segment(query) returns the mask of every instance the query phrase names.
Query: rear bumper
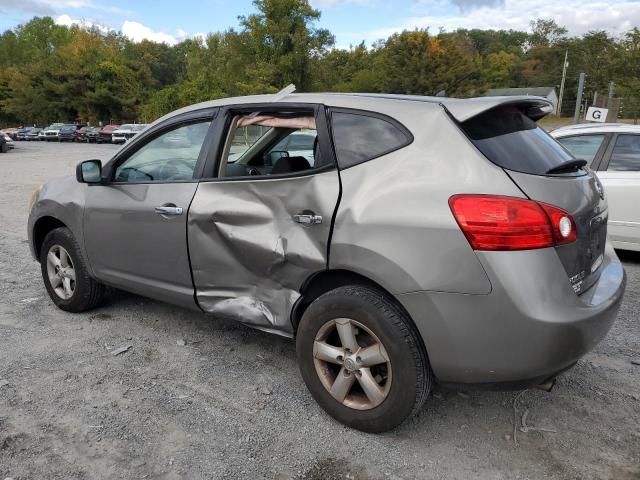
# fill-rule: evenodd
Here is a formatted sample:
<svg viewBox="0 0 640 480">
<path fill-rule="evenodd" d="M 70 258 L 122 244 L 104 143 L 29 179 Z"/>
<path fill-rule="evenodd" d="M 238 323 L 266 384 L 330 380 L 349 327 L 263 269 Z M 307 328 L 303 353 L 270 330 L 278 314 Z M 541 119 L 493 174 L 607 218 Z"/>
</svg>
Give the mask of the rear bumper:
<svg viewBox="0 0 640 480">
<path fill-rule="evenodd" d="M 553 249 L 547 249 L 513 252 L 479 252 L 478 255 L 491 281 L 492 291 L 487 295 L 471 295 L 435 292 L 420 292 L 397 295 L 398 299 L 412 316 L 424 340 L 434 374 L 441 382 L 483 384 L 535 384 L 569 367 L 595 346 L 611 328 L 621 303 L 626 283 L 625 272 L 612 247 L 608 245 L 598 281 L 588 290 L 579 296 L 574 293 L 564 269 Z"/>
</svg>

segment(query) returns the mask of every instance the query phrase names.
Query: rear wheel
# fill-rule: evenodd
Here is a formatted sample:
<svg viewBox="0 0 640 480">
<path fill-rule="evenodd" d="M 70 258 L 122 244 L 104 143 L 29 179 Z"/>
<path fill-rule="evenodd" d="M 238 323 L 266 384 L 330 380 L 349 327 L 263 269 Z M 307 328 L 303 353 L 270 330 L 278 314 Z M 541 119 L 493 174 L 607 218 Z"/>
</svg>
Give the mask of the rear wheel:
<svg viewBox="0 0 640 480">
<path fill-rule="evenodd" d="M 79 247 L 70 230 L 66 228 L 57 228 L 47 234 L 41 247 L 40 258 L 42 276 L 49 296 L 56 305 L 63 310 L 71 312 L 82 312 L 96 307 L 103 299 L 105 292 L 105 287 L 90 277 Z"/>
<path fill-rule="evenodd" d="M 382 292 L 363 286 L 349 286 L 333 290 L 316 299 L 306 310 L 300 322 L 297 333 L 297 356 L 302 375 L 311 393 L 323 409 L 337 420 L 351 427 L 368 432 L 382 432 L 392 429 L 421 408 L 431 388 L 432 377 L 426 353 L 413 323 L 396 303 Z"/>
</svg>

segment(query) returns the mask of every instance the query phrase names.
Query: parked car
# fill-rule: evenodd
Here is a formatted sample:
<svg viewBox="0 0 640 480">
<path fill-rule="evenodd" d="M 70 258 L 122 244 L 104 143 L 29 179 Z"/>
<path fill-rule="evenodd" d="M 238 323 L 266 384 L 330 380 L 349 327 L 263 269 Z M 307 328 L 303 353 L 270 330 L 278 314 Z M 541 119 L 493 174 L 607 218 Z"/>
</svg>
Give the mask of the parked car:
<svg viewBox="0 0 640 480">
<path fill-rule="evenodd" d="M 94 129 L 94 127 L 88 126 L 84 126 L 74 131 L 73 140 L 76 142 L 88 142 L 87 134 Z"/>
<path fill-rule="evenodd" d="M 16 134 L 16 138 L 15 139 L 19 141 L 23 141 L 26 140 L 27 134 L 35 127 L 26 127 L 19 129 Z"/>
<path fill-rule="evenodd" d="M 15 141 L 16 139 L 17 134 L 21 127 L 11 127 L 9 128 L 3 129 L 3 132 L 9 137 L 13 140 Z"/>
<path fill-rule="evenodd" d="M 602 183 L 607 196 L 610 209 L 608 228 L 609 236 L 614 247 L 619 249 L 640 251 L 640 126 L 623 124 L 583 124 L 555 129 L 551 134 L 576 157 L 587 161 Z"/>
<path fill-rule="evenodd" d="M 317 137 L 316 132 L 312 130 L 304 131 L 295 132 L 285 138 L 273 148 L 273 151 L 286 151 L 291 156 L 303 156 L 312 166 L 314 159 L 314 152 L 315 142 Z"/>
<path fill-rule="evenodd" d="M 92 127 L 92 129 L 87 131 L 86 134 L 86 138 L 88 143 L 96 143 L 98 135 L 98 131 L 99 132 L 101 128 L 99 127 Z"/>
<path fill-rule="evenodd" d="M 96 138 L 96 143 L 112 143 L 112 138 L 113 132 L 117 130 L 121 125 L 111 124 L 105 126 L 98 130 Z"/>
<path fill-rule="evenodd" d="M 0 153 L 8 153 L 9 151 L 9 145 L 7 141 L 8 136 L 7 138 L 4 134 L 0 133 Z"/>
<path fill-rule="evenodd" d="M 62 123 L 54 123 L 44 129 L 43 139 L 49 142 L 52 141 L 58 141 L 58 135 L 61 128 L 66 124 Z"/>
<path fill-rule="evenodd" d="M 74 141 L 76 131 L 80 129 L 82 125 L 73 124 L 69 124 L 61 127 L 58 134 L 58 140 L 61 142 L 66 141 L 70 142 Z"/>
<path fill-rule="evenodd" d="M 124 143 L 132 138 L 148 126 L 145 124 L 124 124 L 117 129 L 113 131 L 112 138 L 112 142 L 117 144 Z"/>
<path fill-rule="evenodd" d="M 28 141 L 32 141 L 39 140 L 40 135 L 43 131 L 43 129 L 38 127 L 34 127 L 26 134 L 25 139 Z"/>
<path fill-rule="evenodd" d="M 5 143 L 7 149 L 13 149 L 15 146 L 14 140 L 7 133 L 3 131 L 0 131 L 0 137 L 2 137 Z"/>
<path fill-rule="evenodd" d="M 549 390 L 557 374 L 571 367 L 607 334 L 619 309 L 626 283 L 623 267 L 606 239 L 608 207 L 595 175 L 534 123 L 552 109 L 550 102 L 538 97 L 491 97 L 464 99 L 358 94 L 282 94 L 226 99 L 191 106 L 163 117 L 121 148 L 107 163 L 92 159 L 79 163 L 75 177 L 53 179 L 34 192 L 28 223 L 29 243 L 51 300 L 61 309 L 75 313 L 98 306 L 108 285 L 219 317 L 232 318 L 259 329 L 294 338 L 302 377 L 316 400 L 331 415 L 348 426 L 371 432 L 390 430 L 422 407 L 434 382 L 517 387 L 538 385 Z M 289 136 L 308 129 L 317 131 L 312 162 L 292 151 L 273 149 Z M 229 162 L 232 143 L 236 161 Z"/>
</svg>

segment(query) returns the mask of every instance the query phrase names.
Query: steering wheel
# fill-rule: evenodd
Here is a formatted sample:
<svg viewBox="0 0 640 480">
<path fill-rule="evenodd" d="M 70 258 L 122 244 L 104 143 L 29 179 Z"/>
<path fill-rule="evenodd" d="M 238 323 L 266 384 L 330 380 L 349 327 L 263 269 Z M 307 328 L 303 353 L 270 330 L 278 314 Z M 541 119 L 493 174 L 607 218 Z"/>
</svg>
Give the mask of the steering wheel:
<svg viewBox="0 0 640 480">
<path fill-rule="evenodd" d="M 154 177 L 148 173 L 134 167 L 126 167 L 119 171 L 117 178 L 120 180 L 122 176 L 126 182 L 129 178 L 129 176 L 130 172 L 134 172 L 138 174 L 142 175 L 146 177 L 150 180 L 154 180 Z"/>
</svg>

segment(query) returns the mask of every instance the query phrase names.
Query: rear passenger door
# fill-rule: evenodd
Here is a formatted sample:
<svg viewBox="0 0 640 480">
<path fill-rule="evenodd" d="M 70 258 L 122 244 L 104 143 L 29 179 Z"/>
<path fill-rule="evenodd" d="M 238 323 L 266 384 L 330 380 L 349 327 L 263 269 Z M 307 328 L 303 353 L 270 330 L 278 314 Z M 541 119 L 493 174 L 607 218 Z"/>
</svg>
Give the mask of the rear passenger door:
<svg viewBox="0 0 640 480">
<path fill-rule="evenodd" d="M 616 134 L 611 141 L 597 175 L 601 180 L 608 198 L 610 213 L 608 228 L 609 235 L 616 248 L 628 248 L 640 251 L 640 135 L 630 134 Z"/>
<path fill-rule="evenodd" d="M 324 108 L 318 105 L 268 104 L 230 107 L 221 110 L 205 171 L 190 208 L 188 222 L 188 244 L 197 299 L 201 308 L 210 313 L 238 320 L 262 329 L 286 335 L 292 335 L 290 315 L 303 283 L 314 274 L 327 268 L 332 219 L 339 199 L 340 183 L 326 124 Z M 298 143 L 291 141 L 299 136 L 306 136 L 305 151 L 288 148 L 290 144 L 298 148 Z"/>
</svg>

